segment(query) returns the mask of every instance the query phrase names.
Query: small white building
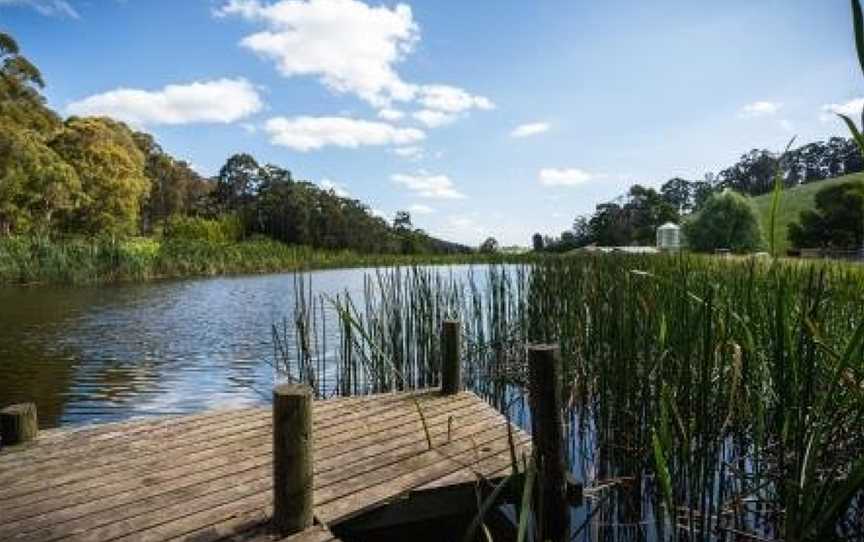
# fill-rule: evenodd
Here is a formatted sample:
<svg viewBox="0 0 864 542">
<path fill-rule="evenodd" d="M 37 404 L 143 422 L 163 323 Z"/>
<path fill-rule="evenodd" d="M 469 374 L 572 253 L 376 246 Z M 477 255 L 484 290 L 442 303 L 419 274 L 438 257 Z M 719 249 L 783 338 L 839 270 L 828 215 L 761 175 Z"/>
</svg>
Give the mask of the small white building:
<svg viewBox="0 0 864 542">
<path fill-rule="evenodd" d="M 667 222 L 657 228 L 656 237 L 656 245 L 659 250 L 679 250 L 681 247 L 681 230 L 680 226 L 671 222 Z"/>
</svg>

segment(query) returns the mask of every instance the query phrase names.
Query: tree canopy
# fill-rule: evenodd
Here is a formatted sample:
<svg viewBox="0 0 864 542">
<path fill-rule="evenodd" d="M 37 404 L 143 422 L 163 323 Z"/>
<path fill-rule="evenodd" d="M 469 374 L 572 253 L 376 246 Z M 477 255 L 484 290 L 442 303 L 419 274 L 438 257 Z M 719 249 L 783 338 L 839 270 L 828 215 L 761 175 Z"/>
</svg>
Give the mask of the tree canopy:
<svg viewBox="0 0 864 542">
<path fill-rule="evenodd" d="M 858 249 L 864 241 L 864 181 L 851 181 L 823 188 L 815 194 L 815 208 L 802 211 L 798 222 L 789 225 L 789 237 L 793 245 L 798 248 Z"/>
<path fill-rule="evenodd" d="M 227 240 L 250 235 L 265 235 L 286 243 L 310 245 L 314 247 L 386 253 L 467 252 L 468 247 L 439 240 L 412 226 L 408 212 L 398 212 L 393 224 L 378 216 L 359 200 L 340 196 L 309 181 L 296 180 L 289 170 L 275 164 L 260 164 L 251 154 L 239 153 L 230 156 L 213 179 L 205 179 L 186 162 L 172 157 L 150 134 L 134 131 L 124 124 L 106 117 L 70 117 L 64 121 L 46 106 L 41 91 L 45 83 L 39 70 L 22 55 L 18 44 L 10 35 L 0 33 L 0 235 L 20 234 L 149 235 L 193 236 L 211 240 Z"/>
<path fill-rule="evenodd" d="M 687 244 L 692 249 L 698 251 L 713 251 L 717 249 L 728 249 L 738 253 L 756 250 L 763 246 L 762 232 L 757 214 L 750 201 L 745 197 L 731 190 L 726 190 L 710 197 L 701 210 L 684 222 L 683 228 Z"/>
</svg>

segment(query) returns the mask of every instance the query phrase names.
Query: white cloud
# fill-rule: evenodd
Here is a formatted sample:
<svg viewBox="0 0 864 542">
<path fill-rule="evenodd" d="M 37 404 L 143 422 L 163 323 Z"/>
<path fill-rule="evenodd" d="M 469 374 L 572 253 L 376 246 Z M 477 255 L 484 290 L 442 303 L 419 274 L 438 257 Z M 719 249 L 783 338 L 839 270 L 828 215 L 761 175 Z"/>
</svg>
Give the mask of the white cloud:
<svg viewBox="0 0 864 542">
<path fill-rule="evenodd" d="M 414 86 L 403 81 L 393 67 L 412 51 L 419 37 L 419 28 L 414 21 L 410 6 L 401 3 L 391 9 L 385 5 L 373 7 L 356 0 L 282 0 L 266 5 L 256 0 L 231 0 L 215 12 L 217 16 L 238 15 L 246 19 L 263 23 L 266 29 L 242 38 L 242 46 L 264 57 L 275 61 L 280 72 L 287 77 L 302 75 L 317 76 L 322 83 L 336 92 L 353 93 L 372 104 L 385 105 L 391 100 L 411 100 L 417 90 Z"/>
<path fill-rule="evenodd" d="M 393 149 L 393 153 L 401 157 L 413 159 L 418 160 L 422 158 L 424 153 L 422 148 L 418 146 L 409 146 L 407 147 L 400 147 Z"/>
<path fill-rule="evenodd" d="M 65 0 L 0 0 L 0 8 L 7 6 L 21 6 L 28 7 L 33 9 L 42 15 L 46 16 L 67 17 L 79 20 L 80 16 L 74 8 Z"/>
<path fill-rule="evenodd" d="M 743 118 L 748 118 L 773 115 L 777 113 L 783 105 L 781 103 L 769 101 L 756 101 L 742 107 L 738 115 Z"/>
<path fill-rule="evenodd" d="M 822 106 L 822 112 L 820 115 L 820 120 L 824 122 L 836 119 L 836 114 L 842 114 L 852 118 L 856 118 L 862 114 L 862 109 L 864 109 L 864 98 L 857 98 L 841 104 L 827 104 Z"/>
<path fill-rule="evenodd" d="M 444 222 L 436 227 L 434 231 L 437 236 L 444 239 L 466 243 L 472 245 L 479 245 L 489 234 L 488 230 L 479 223 L 473 217 L 462 215 L 452 215 L 447 217 Z"/>
<path fill-rule="evenodd" d="M 790 132 L 794 130 L 794 125 L 790 120 L 786 119 L 781 119 L 779 122 L 780 127 L 784 130 Z"/>
<path fill-rule="evenodd" d="M 371 6 L 359 0 L 279 0 L 269 4 L 256 0 L 228 0 L 214 12 L 217 17 L 236 16 L 261 24 L 264 28 L 243 38 L 239 45 L 275 62 L 280 73 L 286 77 L 313 76 L 334 92 L 353 94 L 380 110 L 379 117 L 391 121 L 401 118 L 400 112 L 390 107 L 392 102 L 418 102 L 423 109 L 453 115 L 474 109 L 489 110 L 496 106 L 489 98 L 472 94 L 456 86 L 441 84 L 417 84 L 403 80 L 395 67 L 413 52 L 420 37 L 419 25 L 414 20 L 411 7 L 405 4 Z"/>
<path fill-rule="evenodd" d="M 414 204 L 409 207 L 410 212 L 415 214 L 424 215 L 432 214 L 436 212 L 436 210 L 426 205 L 420 204 Z"/>
<path fill-rule="evenodd" d="M 472 95 L 460 88 L 447 85 L 425 85 L 420 88 L 418 100 L 425 108 L 450 113 L 460 113 L 475 108 L 483 110 L 490 110 L 496 107 L 487 97 Z"/>
<path fill-rule="evenodd" d="M 419 121 L 426 126 L 432 128 L 443 126 L 454 122 L 459 116 L 455 114 L 451 114 L 440 111 L 425 109 L 412 113 L 412 117 Z"/>
<path fill-rule="evenodd" d="M 589 173 L 583 170 L 575 168 L 564 169 L 548 168 L 542 168 L 538 174 L 539 181 L 542 185 L 552 187 L 569 187 L 579 185 L 587 182 L 595 177 Z"/>
<path fill-rule="evenodd" d="M 157 91 L 121 88 L 90 96 L 67 105 L 66 112 L 71 115 L 107 115 L 135 125 L 156 125 L 161 124 L 176 125 L 200 122 L 229 123 L 245 118 L 261 110 L 264 105 L 253 85 L 244 79 L 223 79 L 179 85 L 168 85 Z"/>
<path fill-rule="evenodd" d="M 405 112 L 394 109 L 386 108 L 378 111 L 378 117 L 385 120 L 390 121 L 397 121 L 401 119 L 405 116 Z"/>
<path fill-rule="evenodd" d="M 269 119 L 265 125 L 265 131 L 269 134 L 271 143 L 300 151 L 316 150 L 329 145 L 350 148 L 356 148 L 362 146 L 389 145 L 407 145 L 421 141 L 425 138 L 425 132 L 415 128 L 398 128 L 386 123 L 362 120 L 345 117 L 316 117 L 302 116 L 293 118 L 277 117 Z"/>
<path fill-rule="evenodd" d="M 384 211 L 380 209 L 372 208 L 370 211 L 372 215 L 381 218 L 385 220 L 389 220 L 389 215 Z"/>
<path fill-rule="evenodd" d="M 541 122 L 534 123 L 530 123 L 520 125 L 511 131 L 510 136 L 514 138 L 523 138 L 543 133 L 548 131 L 550 127 L 549 123 Z"/>
<path fill-rule="evenodd" d="M 390 177 L 395 183 L 403 185 L 413 192 L 422 197 L 436 199 L 461 199 L 467 196 L 456 190 L 452 181 L 445 175 L 433 175 L 422 171 L 415 175 L 403 174 L 395 174 Z"/>
<path fill-rule="evenodd" d="M 338 196 L 344 198 L 349 198 L 350 194 L 347 190 L 347 188 L 344 184 L 335 182 L 325 178 L 320 181 L 319 185 L 322 189 L 327 190 L 331 190 Z"/>
</svg>

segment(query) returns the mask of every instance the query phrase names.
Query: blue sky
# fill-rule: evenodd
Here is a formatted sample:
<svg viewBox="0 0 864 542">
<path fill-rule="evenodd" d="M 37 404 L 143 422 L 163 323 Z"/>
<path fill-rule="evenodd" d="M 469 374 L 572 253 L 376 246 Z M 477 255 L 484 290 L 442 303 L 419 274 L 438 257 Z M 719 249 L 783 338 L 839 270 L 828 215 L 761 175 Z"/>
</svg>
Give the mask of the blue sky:
<svg viewBox="0 0 864 542">
<path fill-rule="evenodd" d="M 861 111 L 864 83 L 854 53 L 848 0 L 651 1 L 493 1 L 221 0 L 0 0 L 0 30 L 11 32 L 46 77 L 48 103 L 63 114 L 110 114 L 153 133 L 171 154 L 191 162 L 202 174 L 214 174 L 229 155 L 242 151 L 291 169 L 295 176 L 343 190 L 391 218 L 396 209 L 411 209 L 415 225 L 452 240 L 475 244 L 491 234 L 505 244 L 529 244 L 532 232 L 559 233 L 578 215 L 623 192 L 634 182 L 657 186 L 674 175 L 697 178 L 726 166 L 752 147 L 780 150 L 793 134 L 803 143 L 845 133 L 830 110 Z"/>
</svg>

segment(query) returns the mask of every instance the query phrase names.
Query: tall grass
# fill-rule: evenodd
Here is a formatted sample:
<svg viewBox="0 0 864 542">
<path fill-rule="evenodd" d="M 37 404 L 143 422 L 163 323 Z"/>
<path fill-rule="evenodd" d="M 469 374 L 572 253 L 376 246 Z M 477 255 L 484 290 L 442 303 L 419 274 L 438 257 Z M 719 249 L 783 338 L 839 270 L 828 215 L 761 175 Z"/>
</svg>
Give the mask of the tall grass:
<svg viewBox="0 0 864 542">
<path fill-rule="evenodd" d="M 636 257 L 603 255 L 552 258 L 521 265 L 493 265 L 458 278 L 451 272 L 417 267 L 382 271 L 369 277 L 360 301 L 347 294 L 305 302 L 319 310 L 302 314 L 303 328 L 320 330 L 330 314 L 338 319 L 340 347 L 314 352 L 304 366 L 319 368 L 310 379 L 321 396 L 362 393 L 436 385 L 439 378 L 440 322 L 454 316 L 464 323 L 463 371 L 467 385 L 502 407 L 518 403 L 525 383 L 525 343 L 558 341 L 564 358 L 571 466 L 590 485 L 607 487 L 612 496 L 597 516 L 604 525 L 626 526 L 648 538 L 717 540 L 753 537 L 798 541 L 862 535 L 864 500 L 864 269 L 846 264 L 731 261 L 685 255 Z M 286 356 L 281 361 L 293 378 L 304 378 L 295 368 L 301 366 Z"/>
<path fill-rule="evenodd" d="M 240 241 L 177 238 L 161 240 L 149 238 L 114 239 L 108 238 L 82 238 L 56 239 L 34 236 L 0 238 L 0 284 L 52 283 L 61 284 L 86 284 L 128 281 L 141 281 L 161 278 L 287 271 L 341 267 L 366 267 L 390 265 L 447 264 L 467 262 L 499 261 L 519 257 L 475 254 L 461 255 L 408 255 L 360 254 L 351 251 L 319 250 L 304 246 L 293 246 L 263 238 Z"/>
</svg>

